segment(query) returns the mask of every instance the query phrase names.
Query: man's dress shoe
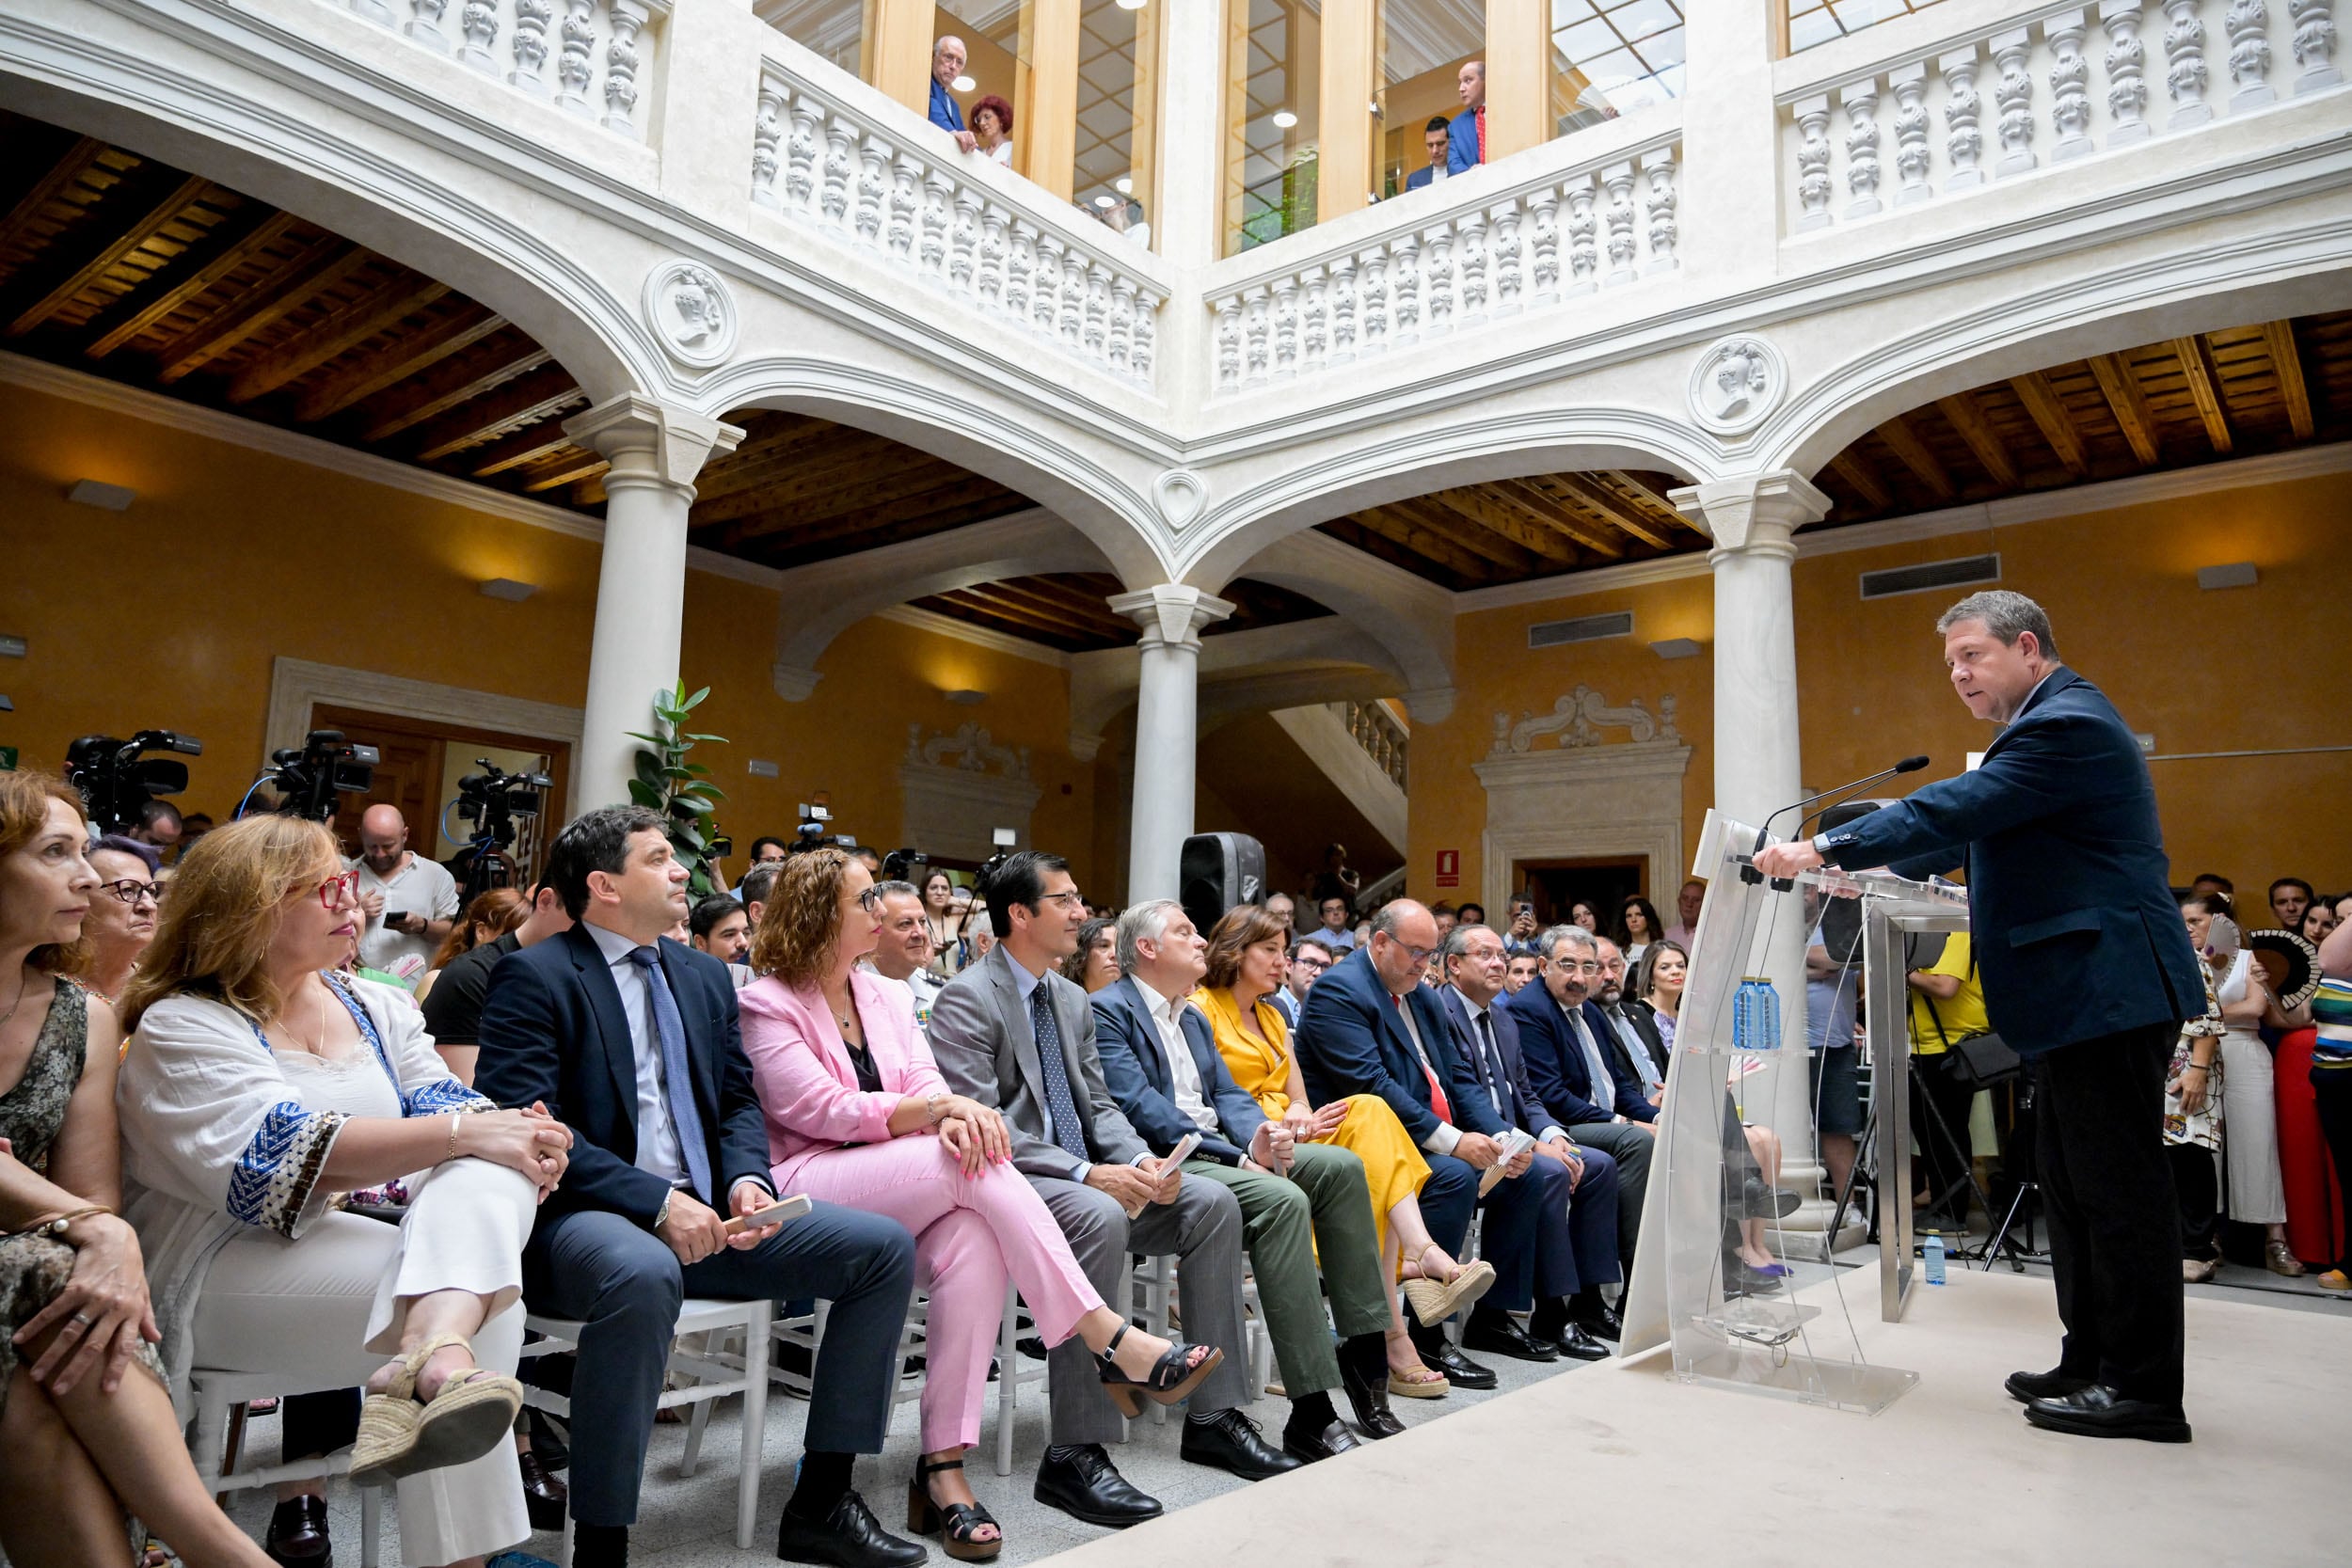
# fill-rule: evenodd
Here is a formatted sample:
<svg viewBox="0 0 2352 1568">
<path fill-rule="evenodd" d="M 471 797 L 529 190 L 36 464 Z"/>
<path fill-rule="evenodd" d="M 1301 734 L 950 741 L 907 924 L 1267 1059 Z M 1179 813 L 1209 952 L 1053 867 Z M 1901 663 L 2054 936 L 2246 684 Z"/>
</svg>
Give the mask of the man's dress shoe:
<svg viewBox="0 0 2352 1568">
<path fill-rule="evenodd" d="M 264 1546 L 265 1555 L 284 1568 L 332 1568 L 333 1555 L 326 1499 L 306 1494 L 278 1504 L 269 1522 Z"/>
<path fill-rule="evenodd" d="M 1422 1345 L 1417 1339 L 1416 1346 L 1424 1363 L 1446 1377 L 1454 1387 L 1474 1390 L 1490 1390 L 1498 1386 L 1497 1374 L 1491 1370 L 1470 1359 L 1438 1335 L 1433 1345 Z"/>
<path fill-rule="evenodd" d="M 1311 1464 L 1359 1448 L 1360 1444 L 1345 1421 L 1335 1418 L 1317 1432 L 1298 1432 L 1286 1428 L 1283 1436 L 1282 1451 L 1303 1465 Z"/>
<path fill-rule="evenodd" d="M 1184 1461 L 1216 1467 L 1254 1481 L 1299 1468 L 1303 1463 L 1266 1443 L 1256 1424 L 1235 1408 L 1219 1412 L 1211 1422 L 1185 1418 L 1179 1454 Z"/>
<path fill-rule="evenodd" d="M 1559 1348 L 1549 1339 L 1533 1336 L 1505 1312 L 1474 1313 L 1466 1327 L 1462 1343 L 1465 1349 L 1532 1362 L 1547 1363 L 1558 1360 Z"/>
<path fill-rule="evenodd" d="M 2090 1380 L 2064 1375 L 2057 1370 L 2040 1373 L 2020 1370 L 2010 1374 L 2005 1381 L 2004 1387 L 2010 1397 L 2022 1403 L 2029 1404 L 2038 1400 L 2057 1400 L 2088 1386 Z"/>
<path fill-rule="evenodd" d="M 1124 1528 L 1160 1516 L 1164 1510 L 1157 1500 L 1138 1491 L 1119 1473 L 1100 1445 L 1077 1445 L 1071 1457 L 1057 1460 L 1050 1454 L 1041 1463 L 1032 1493 L 1035 1499 L 1089 1524 L 1109 1528 Z"/>
<path fill-rule="evenodd" d="M 1397 1435 L 1406 1430 L 1405 1425 L 1396 1416 L 1390 1402 L 1388 1377 L 1384 1374 L 1375 1380 L 1366 1380 L 1349 1363 L 1349 1357 L 1341 1357 L 1342 1381 L 1358 1426 L 1368 1439 L 1377 1440 Z"/>
<path fill-rule="evenodd" d="M 1609 1358 L 1613 1353 L 1607 1344 L 1596 1338 L 1580 1323 L 1570 1323 L 1556 1343 L 1559 1354 L 1567 1358 L 1580 1361 L 1597 1361 Z"/>
<path fill-rule="evenodd" d="M 561 1531 L 564 1527 L 568 1502 L 567 1485 L 548 1471 L 535 1451 L 520 1452 L 517 1457 L 530 1523 L 535 1531 Z"/>
<path fill-rule="evenodd" d="M 855 1490 L 845 1492 L 820 1523 L 797 1518 L 787 1507 L 780 1525 L 776 1556 L 783 1560 L 829 1565 L 833 1568 L 915 1568 L 929 1560 L 926 1547 L 889 1534 Z"/>
<path fill-rule="evenodd" d="M 2125 1398 L 2109 1386 L 2092 1383 L 2060 1398 L 2036 1400 L 2026 1406 L 2026 1420 L 2037 1427 L 2066 1433 L 2106 1438 L 2132 1438 L 2154 1442 L 2185 1443 L 2191 1440 L 2191 1428 L 2178 1408 Z"/>
</svg>

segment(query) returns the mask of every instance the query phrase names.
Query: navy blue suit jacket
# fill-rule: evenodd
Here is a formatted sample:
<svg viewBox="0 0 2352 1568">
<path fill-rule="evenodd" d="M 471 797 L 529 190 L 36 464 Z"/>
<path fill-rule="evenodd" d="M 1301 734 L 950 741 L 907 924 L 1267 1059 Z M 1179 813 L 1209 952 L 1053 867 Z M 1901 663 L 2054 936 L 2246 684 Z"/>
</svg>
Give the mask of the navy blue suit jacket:
<svg viewBox="0 0 2352 1568">
<path fill-rule="evenodd" d="M 1425 166 L 1407 175 L 1404 189 L 1408 191 L 1428 186 L 1432 182 L 1432 169 Z"/>
<path fill-rule="evenodd" d="M 1550 992 L 1537 979 L 1499 1004 L 1516 1021 L 1529 1080 L 1540 1099 L 1565 1127 L 1610 1121 L 1618 1115 L 1636 1121 L 1654 1121 L 1658 1110 L 1642 1094 L 1639 1077 L 1622 1058 L 1622 1045 L 1598 1006 L 1588 1001 L 1582 1006 L 1583 1018 L 1610 1068 L 1612 1083 L 1596 1090 L 1582 1048 Z"/>
<path fill-rule="evenodd" d="M 1917 879 L 1967 862 L 1974 951 L 1993 1026 L 2021 1055 L 2205 1012 L 2202 979 L 2169 887 L 2169 866 L 2148 769 L 2134 736 L 2108 700 L 2089 681 L 2063 666 L 2051 673 L 1988 749 L 1977 770 L 1926 784 L 1902 800 L 1826 834 L 1827 858 L 1845 867 L 1886 866 Z"/>
<path fill-rule="evenodd" d="M 662 1178 L 638 1168 L 636 1059 L 618 988 L 603 954 L 584 928 L 577 928 L 505 956 L 492 971 L 480 1019 L 476 1090 L 504 1108 L 521 1108 L 539 1101 L 575 1133 L 566 1175 L 541 1212 L 596 1210 L 620 1212 L 650 1227 L 671 1189 Z M 663 937 L 657 946 L 685 1028 L 687 1055 L 715 1185 L 712 1205 L 726 1213 L 733 1186 L 747 1178 L 771 1187 L 768 1136 L 750 1066 L 740 1045 L 735 990 L 726 965 L 712 956 Z"/>
<path fill-rule="evenodd" d="M 1449 121 L 1448 164 L 1449 175 L 1460 174 L 1479 166 L 1477 140 L 1476 110 L 1466 108 Z"/>
<path fill-rule="evenodd" d="M 1173 1103 L 1173 1079 L 1159 1032 L 1132 980 L 1124 978 L 1091 997 L 1096 1024 L 1095 1042 L 1108 1089 L 1130 1123 L 1157 1155 L 1166 1155 L 1184 1135 L 1200 1130 Z M 1186 1006 L 1179 1022 L 1200 1078 L 1204 1098 L 1216 1113 L 1224 1137 L 1203 1132 L 1198 1155 L 1228 1164 L 1239 1164 L 1264 1117 L 1253 1098 L 1238 1088 L 1216 1046 L 1213 1025 L 1198 1007 Z"/>
<path fill-rule="evenodd" d="M 948 92 L 935 77 L 931 80 L 929 105 L 929 119 L 934 125 L 950 132 L 961 132 L 967 128 L 960 108 Z"/>
<path fill-rule="evenodd" d="M 1549 1125 L 1565 1130 L 1570 1123 L 1551 1114 L 1528 1078 L 1516 1019 L 1501 1007 L 1502 995 L 1489 1007 L 1497 1050 L 1502 1058 L 1498 1086 L 1502 1096 L 1502 1115 L 1506 1124 L 1539 1137 Z M 1455 1044 L 1475 1075 L 1479 1050 L 1476 1033 L 1468 1008 L 1460 995 L 1449 985 L 1438 992 L 1454 1032 Z"/>
<path fill-rule="evenodd" d="M 1391 994 L 1374 968 L 1368 950 L 1360 948 L 1328 970 L 1310 988 L 1293 1045 L 1310 1100 L 1317 1105 L 1358 1093 L 1378 1094 L 1391 1107 L 1418 1148 L 1439 1127 L 1428 1084 Z M 1451 1021 L 1429 987 L 1417 986 L 1405 1001 L 1414 1011 L 1415 1025 L 1450 1102 L 1452 1126 L 1491 1135 L 1504 1131 L 1479 1084 L 1454 1045 Z"/>
</svg>

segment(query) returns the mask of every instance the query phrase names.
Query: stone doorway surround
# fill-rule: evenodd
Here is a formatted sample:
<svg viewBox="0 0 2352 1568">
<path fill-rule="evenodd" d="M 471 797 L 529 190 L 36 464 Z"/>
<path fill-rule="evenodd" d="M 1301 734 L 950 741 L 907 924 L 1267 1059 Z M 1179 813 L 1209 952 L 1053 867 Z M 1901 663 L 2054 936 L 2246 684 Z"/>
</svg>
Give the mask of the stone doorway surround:
<svg viewBox="0 0 2352 1568">
<path fill-rule="evenodd" d="M 1652 877 L 1680 881 L 1683 854 L 1683 784 L 1691 752 L 1675 727 L 1675 699 L 1663 697 L 1655 715 L 1639 697 L 1620 707 L 1581 684 L 1547 714 L 1494 715 L 1494 742 L 1487 757 L 1472 766 L 1487 796 L 1486 824 L 1481 837 L 1481 900 L 1489 911 L 1508 908 L 1514 865 L 1521 861 L 1647 856 Z M 1627 740 L 1605 743 L 1602 730 L 1625 729 Z"/>
</svg>

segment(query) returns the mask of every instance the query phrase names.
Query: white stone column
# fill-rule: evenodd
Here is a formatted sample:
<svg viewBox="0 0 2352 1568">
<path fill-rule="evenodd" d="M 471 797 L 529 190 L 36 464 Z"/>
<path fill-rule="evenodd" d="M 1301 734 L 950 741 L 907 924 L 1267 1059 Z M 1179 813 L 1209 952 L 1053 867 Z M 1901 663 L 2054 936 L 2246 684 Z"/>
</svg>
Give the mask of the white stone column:
<svg viewBox="0 0 2352 1568">
<path fill-rule="evenodd" d="M 1826 515 L 1832 500 L 1798 473 L 1778 471 L 1714 482 L 1672 492 L 1673 503 L 1715 544 L 1709 557 L 1715 586 L 1714 708 L 1715 810 L 1752 826 L 1803 796 L 1791 568 L 1795 531 Z M 1832 1200 L 1813 1196 L 1824 1175 L 1814 1139 L 1809 1082 L 1802 1053 L 1790 1052 L 1766 1089 L 1749 1094 L 1750 1115 L 1780 1134 L 1784 1149 L 1782 1183 L 1810 1199 L 1784 1227 L 1787 1230 L 1819 1232 L 1827 1227 Z M 1805 1039 L 1804 951 L 1810 931 L 1797 910 L 1784 910 L 1772 926 L 1763 966 L 1784 1000 L 1784 1039 Z"/>
<path fill-rule="evenodd" d="M 575 798 L 582 809 L 627 801 L 638 743 L 628 734 L 650 730 L 654 694 L 676 684 L 679 673 L 689 509 L 694 498 L 693 479 L 709 456 L 733 450 L 744 432 L 714 419 L 627 393 L 566 420 L 565 433 L 611 462 L 604 483 L 608 499 L 580 751 L 576 760 Z"/>
<path fill-rule="evenodd" d="M 1111 609 L 1141 625 L 1131 832 L 1131 857 L 1125 901 L 1177 896 L 1182 844 L 1193 831 L 1197 740 L 1198 674 L 1200 627 L 1232 614 L 1234 605 L 1189 585 L 1165 584 L 1110 597 Z"/>
<path fill-rule="evenodd" d="M 1148 213 L 1159 255 L 1182 273 L 1207 266 L 1222 256 L 1224 214 L 1225 95 L 1216 88 L 1225 71 L 1227 0 L 1161 0 L 1166 13 L 1161 24 L 1156 210 Z M 1159 312 L 1155 375 L 1163 395 L 1183 418 L 1204 402 L 1215 381 L 1212 315 L 1207 303 L 1180 292 L 1180 303 Z M 1146 26 L 1158 7 L 1141 13 Z M 1149 203 L 1153 193 L 1137 192 Z"/>
<path fill-rule="evenodd" d="M 1769 279 L 1780 235 L 1780 194 L 1784 179 L 1781 143 L 1772 93 L 1771 6 L 1753 0 L 1683 0 L 1686 46 L 1683 147 L 1677 171 L 1677 255 L 1683 276 L 1716 286 L 1748 275 Z"/>
</svg>

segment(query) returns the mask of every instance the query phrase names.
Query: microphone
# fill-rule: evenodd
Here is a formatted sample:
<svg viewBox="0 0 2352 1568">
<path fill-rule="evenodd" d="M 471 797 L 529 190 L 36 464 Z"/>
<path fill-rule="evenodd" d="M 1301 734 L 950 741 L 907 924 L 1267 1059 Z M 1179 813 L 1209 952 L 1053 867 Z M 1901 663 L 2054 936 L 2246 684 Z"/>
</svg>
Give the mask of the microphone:
<svg viewBox="0 0 2352 1568">
<path fill-rule="evenodd" d="M 1778 809 L 1769 816 L 1758 830 L 1752 853 L 1760 853 L 1767 846 L 1772 822 L 1782 816 L 1793 811 L 1801 811 L 1821 801 L 1847 795 L 1891 777 L 1919 770 L 1929 766 L 1931 759 L 1927 754 L 1917 754 L 1904 759 L 1892 767 L 1844 785 L 1821 792 Z M 1754 879 L 1761 879 L 1751 865 L 1744 872 Z"/>
</svg>

